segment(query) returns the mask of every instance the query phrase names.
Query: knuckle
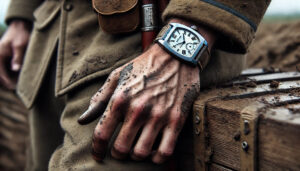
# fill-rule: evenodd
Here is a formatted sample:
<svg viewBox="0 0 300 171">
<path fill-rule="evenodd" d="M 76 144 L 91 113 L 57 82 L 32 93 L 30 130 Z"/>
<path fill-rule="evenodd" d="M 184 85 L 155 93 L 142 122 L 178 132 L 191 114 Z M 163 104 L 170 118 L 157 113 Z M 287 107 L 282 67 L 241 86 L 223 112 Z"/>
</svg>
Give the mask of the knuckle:
<svg viewBox="0 0 300 171">
<path fill-rule="evenodd" d="M 114 70 L 110 73 L 109 78 L 116 78 L 119 74 L 121 72 L 121 68 L 118 68 Z"/>
<path fill-rule="evenodd" d="M 152 122 L 156 123 L 160 122 L 164 117 L 164 114 L 161 112 L 155 112 L 157 113 L 153 113 L 151 117 Z"/>
<path fill-rule="evenodd" d="M 150 155 L 150 151 L 146 149 L 135 148 L 133 152 L 134 155 L 139 158 L 143 158 L 141 159 L 148 157 Z"/>
<path fill-rule="evenodd" d="M 125 146 L 120 144 L 121 143 L 115 143 L 113 147 L 115 151 L 121 154 L 125 154 L 129 153 L 130 149 L 129 148 Z"/>
<path fill-rule="evenodd" d="M 134 113 L 137 115 L 139 115 L 143 110 L 143 105 L 135 103 L 132 103 L 131 105 L 131 109 L 132 108 Z"/>
<path fill-rule="evenodd" d="M 164 158 L 167 158 L 172 156 L 173 154 L 173 150 L 169 149 L 164 149 L 166 150 L 160 150 L 159 149 L 158 154 Z"/>
<path fill-rule="evenodd" d="M 107 140 L 108 138 L 105 134 L 101 133 L 99 132 L 101 131 L 95 131 L 93 137 L 93 141 L 96 142 L 102 142 Z"/>
<path fill-rule="evenodd" d="M 169 118 L 170 122 L 176 123 L 179 123 L 182 119 L 182 115 L 181 117 L 180 113 L 171 113 L 170 116 L 170 120 Z"/>
<path fill-rule="evenodd" d="M 128 124 L 132 127 L 133 127 L 137 124 L 139 123 L 140 119 L 140 114 L 136 112 L 135 112 L 131 113 L 131 114 L 128 118 L 129 123 Z"/>
<path fill-rule="evenodd" d="M 122 103 L 126 100 L 125 99 L 122 93 L 118 92 L 118 93 L 114 95 L 113 100 L 115 106 L 120 106 L 122 104 L 124 104 Z"/>
</svg>

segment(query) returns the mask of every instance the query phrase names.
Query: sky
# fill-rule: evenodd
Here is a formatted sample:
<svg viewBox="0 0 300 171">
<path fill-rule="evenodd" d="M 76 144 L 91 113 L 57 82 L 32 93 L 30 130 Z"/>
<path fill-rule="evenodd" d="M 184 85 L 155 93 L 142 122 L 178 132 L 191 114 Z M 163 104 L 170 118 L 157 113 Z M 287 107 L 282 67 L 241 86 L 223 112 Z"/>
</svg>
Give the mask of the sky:
<svg viewBox="0 0 300 171">
<path fill-rule="evenodd" d="M 300 0 L 272 0 L 271 4 L 268 9 L 266 15 L 282 14 L 286 15 L 288 14 L 299 13 L 300 15 Z M 6 9 L 9 3 L 9 0 L 0 0 L 0 23 L 3 23 L 5 15 Z"/>
<path fill-rule="evenodd" d="M 0 0 L 0 24 L 4 22 L 5 13 L 8 5 L 9 4 L 9 0 Z"/>
<path fill-rule="evenodd" d="M 300 0 L 272 0 L 272 1 L 267 11 L 266 15 L 281 14 L 291 14 L 296 13 L 300 14 Z"/>
</svg>

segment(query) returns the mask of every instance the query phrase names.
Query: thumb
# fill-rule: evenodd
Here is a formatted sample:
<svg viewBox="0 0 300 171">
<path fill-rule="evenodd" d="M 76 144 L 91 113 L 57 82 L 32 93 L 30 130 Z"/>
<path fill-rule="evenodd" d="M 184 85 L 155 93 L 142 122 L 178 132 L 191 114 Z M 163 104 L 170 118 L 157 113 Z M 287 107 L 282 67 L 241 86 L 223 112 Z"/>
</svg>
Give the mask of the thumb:
<svg viewBox="0 0 300 171">
<path fill-rule="evenodd" d="M 11 64 L 11 69 L 16 72 L 20 71 L 22 65 L 24 54 L 25 48 L 22 46 L 17 46 L 19 47 L 14 47 L 13 50 L 13 56 Z"/>
</svg>

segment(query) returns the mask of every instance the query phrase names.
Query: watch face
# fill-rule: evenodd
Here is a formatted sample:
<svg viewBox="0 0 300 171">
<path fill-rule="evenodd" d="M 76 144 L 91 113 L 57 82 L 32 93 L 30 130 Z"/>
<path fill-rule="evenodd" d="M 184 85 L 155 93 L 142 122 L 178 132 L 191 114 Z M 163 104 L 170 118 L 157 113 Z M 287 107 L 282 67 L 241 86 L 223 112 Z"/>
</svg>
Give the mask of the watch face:
<svg viewBox="0 0 300 171">
<path fill-rule="evenodd" d="M 174 30 L 167 41 L 169 45 L 169 47 L 173 49 L 176 52 L 186 57 L 192 57 L 195 52 L 197 49 L 200 43 L 200 41 L 198 37 L 193 33 L 190 31 L 183 28 L 176 28 L 178 29 Z"/>
</svg>

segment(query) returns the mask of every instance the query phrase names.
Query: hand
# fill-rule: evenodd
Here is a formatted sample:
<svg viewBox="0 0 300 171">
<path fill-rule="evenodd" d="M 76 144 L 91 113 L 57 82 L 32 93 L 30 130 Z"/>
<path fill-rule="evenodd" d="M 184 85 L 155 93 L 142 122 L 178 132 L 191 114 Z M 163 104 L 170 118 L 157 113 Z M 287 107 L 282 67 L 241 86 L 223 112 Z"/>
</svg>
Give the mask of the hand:
<svg viewBox="0 0 300 171">
<path fill-rule="evenodd" d="M 152 154 L 152 159 L 154 163 L 163 163 L 168 157 L 172 155 L 176 142 L 178 136 L 190 111 L 193 102 L 197 96 L 200 90 L 199 79 L 199 69 L 180 62 L 172 57 L 162 49 L 159 45 L 155 44 L 148 51 L 132 61 L 127 65 L 116 70 L 109 76 L 106 82 L 103 86 L 92 98 L 89 109 L 79 118 L 79 123 L 83 124 L 91 121 L 97 117 L 104 111 L 102 116 L 94 131 L 93 142 L 93 155 L 96 161 L 102 161 L 109 141 L 118 124 L 122 121 L 124 122 L 111 152 L 113 157 L 120 159 L 124 159 L 133 147 L 132 159 L 141 160 L 149 156 L 154 150 L 158 150 Z M 158 149 L 152 149 L 153 144 L 157 138 L 159 133 L 163 133 Z M 137 144 L 132 144 L 136 138 L 138 138 Z M 139 137 L 137 137 L 140 129 L 142 131 Z"/>
<path fill-rule="evenodd" d="M 28 22 L 19 20 L 15 20 L 10 23 L 10 24 L 7 30 L 3 36 L 0 41 L 0 82 L 7 88 L 12 90 L 15 89 L 17 77 L 17 73 L 20 71 L 22 64 L 25 51 L 29 40 L 30 34 L 30 25 Z"/>
<path fill-rule="evenodd" d="M 181 62 L 164 51 L 158 44 L 154 44 L 150 49 L 126 65 L 117 69 L 112 72 L 103 86 L 91 99 L 89 109 L 77 120 L 81 124 L 87 124 L 99 117 L 103 113 L 94 131 L 92 147 L 92 152 L 93 156 L 96 161 L 103 161 L 108 144 L 118 124 L 123 122 L 121 129 L 114 143 L 111 153 L 114 158 L 121 159 L 125 158 L 130 154 L 131 158 L 135 160 L 142 160 L 151 156 L 153 163 L 164 163 L 173 153 L 178 136 L 191 109 L 192 105 L 200 90 L 199 71 L 198 67 L 193 67 L 187 64 Z M 198 28 L 209 43 L 209 50 L 213 44 L 215 39 L 213 32 L 203 28 Z M 155 141 L 159 141 L 159 145 L 158 149 L 154 149 L 153 145 Z M 187 25 L 187 22 L 177 19 L 169 22 L 179 22 Z M 161 139 L 158 138 L 161 133 Z"/>
</svg>

